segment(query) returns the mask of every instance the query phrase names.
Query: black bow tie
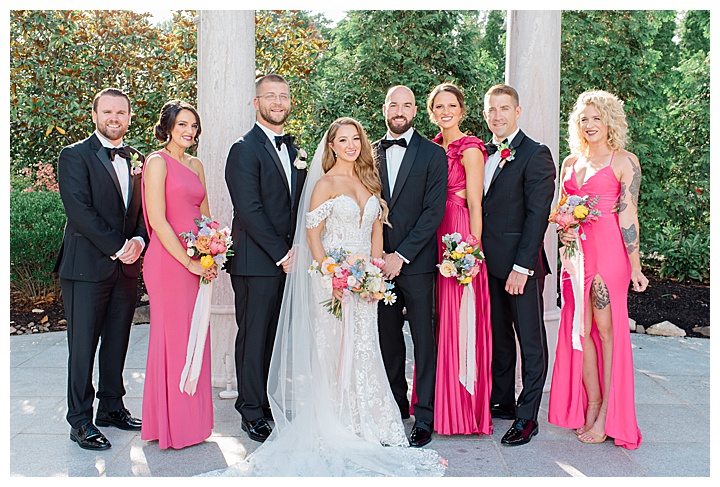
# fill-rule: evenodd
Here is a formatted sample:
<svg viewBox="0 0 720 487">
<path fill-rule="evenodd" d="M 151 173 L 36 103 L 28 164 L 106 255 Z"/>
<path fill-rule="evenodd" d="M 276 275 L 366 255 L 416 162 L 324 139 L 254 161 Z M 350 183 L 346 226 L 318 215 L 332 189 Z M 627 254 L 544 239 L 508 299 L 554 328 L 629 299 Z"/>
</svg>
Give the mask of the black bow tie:
<svg viewBox="0 0 720 487">
<path fill-rule="evenodd" d="M 128 146 L 124 146 L 117 148 L 107 148 L 110 160 L 113 161 L 117 155 L 127 160 L 130 160 L 132 153 L 132 149 Z"/>
<path fill-rule="evenodd" d="M 285 134 L 281 136 L 275 136 L 274 138 L 276 147 L 279 151 L 281 148 L 281 146 L 284 142 L 288 147 L 288 148 L 292 146 L 294 142 L 294 136 L 293 136 L 289 134 Z"/>
<path fill-rule="evenodd" d="M 495 144 L 492 142 L 488 142 L 485 146 L 485 147 L 489 157 L 490 156 L 497 152 L 499 146 Z M 501 142 L 500 145 L 502 145 L 506 143 L 508 139 L 507 138 Z"/>
<path fill-rule="evenodd" d="M 386 150 L 390 147 L 394 146 L 396 144 L 400 146 L 401 147 L 407 147 L 407 140 L 400 138 L 402 139 L 384 139 L 380 140 L 380 145 L 382 145 L 382 148 Z"/>
</svg>

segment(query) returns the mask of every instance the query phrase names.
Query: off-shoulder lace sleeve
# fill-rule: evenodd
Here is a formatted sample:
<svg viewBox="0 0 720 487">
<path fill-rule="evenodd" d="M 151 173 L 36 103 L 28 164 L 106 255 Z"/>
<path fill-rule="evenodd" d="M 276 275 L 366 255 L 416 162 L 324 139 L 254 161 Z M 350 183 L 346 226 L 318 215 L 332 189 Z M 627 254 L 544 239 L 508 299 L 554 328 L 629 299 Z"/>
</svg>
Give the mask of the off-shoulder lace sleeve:
<svg viewBox="0 0 720 487">
<path fill-rule="evenodd" d="M 306 228 L 312 228 L 316 227 L 324 220 L 328 217 L 332 208 L 333 198 L 324 202 L 314 210 L 310 212 L 306 213 Z"/>
</svg>

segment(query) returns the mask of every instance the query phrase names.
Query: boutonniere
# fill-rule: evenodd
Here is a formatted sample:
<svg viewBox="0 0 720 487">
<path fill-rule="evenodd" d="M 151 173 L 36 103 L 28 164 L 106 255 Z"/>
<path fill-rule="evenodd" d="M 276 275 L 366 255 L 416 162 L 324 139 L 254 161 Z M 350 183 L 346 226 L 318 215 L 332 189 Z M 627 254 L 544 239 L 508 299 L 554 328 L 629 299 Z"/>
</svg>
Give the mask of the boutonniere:
<svg viewBox="0 0 720 487">
<path fill-rule="evenodd" d="M 515 157 L 515 149 L 505 140 L 498 148 L 499 153 L 500 151 L 501 162 L 511 162 Z"/>
<path fill-rule="evenodd" d="M 307 154 L 304 149 L 298 148 L 297 156 L 293 164 L 297 170 L 303 170 L 307 169 L 308 165 L 307 160 Z"/>
<path fill-rule="evenodd" d="M 130 171 L 132 176 L 136 175 L 141 174 L 143 165 L 143 160 L 137 152 L 133 152 L 130 158 Z"/>
</svg>

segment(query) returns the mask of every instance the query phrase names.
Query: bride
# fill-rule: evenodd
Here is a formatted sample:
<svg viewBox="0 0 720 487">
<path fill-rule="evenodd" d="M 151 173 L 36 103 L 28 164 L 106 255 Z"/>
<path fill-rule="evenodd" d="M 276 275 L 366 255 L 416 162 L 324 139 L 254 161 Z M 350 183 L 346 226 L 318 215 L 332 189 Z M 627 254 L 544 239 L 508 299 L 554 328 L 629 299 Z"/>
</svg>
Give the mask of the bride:
<svg viewBox="0 0 720 487">
<path fill-rule="evenodd" d="M 380 353 L 377 323 L 377 301 L 368 302 L 355 295 L 343 298 L 341 291 L 326 289 L 318 272 L 308 272 L 313 260 L 321 263 L 329 251 L 340 249 L 377 258 L 382 256 L 382 225 L 387 222 L 388 209 L 381 197 L 381 184 L 368 138 L 360 123 L 350 118 L 340 118 L 331 124 L 313 159 L 298 212 L 299 218 L 294 243 L 293 271 L 288 275 L 271 364 L 268 391 L 275 427 L 270 437 L 241 463 L 208 475 L 279 476 L 439 476 L 444 474 L 444 462 L 434 450 L 409 448 L 400 414 L 390 389 Z M 342 300 L 342 319 L 335 318 L 322 303 L 328 300 Z"/>
</svg>

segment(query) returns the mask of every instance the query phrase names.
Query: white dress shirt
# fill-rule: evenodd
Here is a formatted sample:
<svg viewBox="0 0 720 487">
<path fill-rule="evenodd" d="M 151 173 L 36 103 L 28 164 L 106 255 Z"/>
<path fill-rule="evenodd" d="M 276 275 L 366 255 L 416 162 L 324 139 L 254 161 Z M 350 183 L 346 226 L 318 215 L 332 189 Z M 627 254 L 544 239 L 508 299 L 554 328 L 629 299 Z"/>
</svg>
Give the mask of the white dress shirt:
<svg viewBox="0 0 720 487">
<path fill-rule="evenodd" d="M 291 163 L 288 149 L 286 144 L 282 143 L 279 150 L 275 143 L 275 136 L 284 135 L 284 131 L 279 135 L 268 128 L 257 122 L 256 123 L 264 132 L 270 140 L 278 155 L 283 167 L 288 185 L 288 189 L 290 189 L 291 181 Z"/>
<path fill-rule="evenodd" d="M 394 145 L 385 150 L 386 156 L 386 164 L 389 186 L 389 193 L 391 197 L 393 192 L 398 172 L 406 151 L 406 148 L 398 145 Z M 394 140 L 405 139 L 408 145 L 409 144 L 414 132 L 414 128 L 411 127 L 409 130 L 396 139 L 388 132 L 385 137 L 387 140 Z"/>
<path fill-rule="evenodd" d="M 115 159 L 111 161 L 115 170 L 121 190 L 122 195 L 125 206 L 127 209 L 129 203 L 128 199 L 130 191 L 130 175 L 127 161 L 116 154 Z M 122 142 L 117 146 L 115 146 L 96 130 L 95 134 L 98 138 L 103 146 L 107 148 L 119 148 L 123 146 Z M 122 254 L 128 241 L 126 241 L 122 248 L 110 257 L 114 260 Z M 145 245 L 144 239 L 140 236 L 132 237 L 139 241 L 143 250 Z"/>
<path fill-rule="evenodd" d="M 486 194 L 490 185 L 493 176 L 496 170 L 500 163 L 501 158 L 500 156 L 500 152 L 498 149 L 493 155 L 489 156 L 487 160 L 485 165 L 484 176 L 484 194 Z M 512 141 L 519 132 L 519 127 L 516 131 L 511 134 L 508 138 L 508 144 L 511 145 Z M 498 141 L 493 134 L 493 143 L 499 146 L 502 141 Z"/>
<path fill-rule="evenodd" d="M 286 144 L 282 143 L 278 151 L 275 141 L 275 136 L 282 135 L 285 133 L 278 134 L 268 128 L 257 122 L 256 125 L 261 128 L 270 140 L 278 155 L 283 167 L 288 184 L 288 188 L 290 191 L 291 179 L 291 169 L 289 153 Z M 276 262 L 276 266 L 279 266 L 289 258 L 289 251 L 280 261 Z"/>
<path fill-rule="evenodd" d="M 392 196 L 398 173 L 407 148 L 399 145 L 394 145 L 385 150 L 386 158 L 386 166 L 389 185 L 388 191 L 391 198 Z M 389 140 L 394 140 L 405 139 L 408 146 L 414 133 L 414 128 L 411 127 L 409 130 L 396 139 L 389 131 L 386 134 L 385 138 Z M 405 264 L 409 264 L 409 260 L 408 260 L 398 252 L 395 252 Z"/>
</svg>

